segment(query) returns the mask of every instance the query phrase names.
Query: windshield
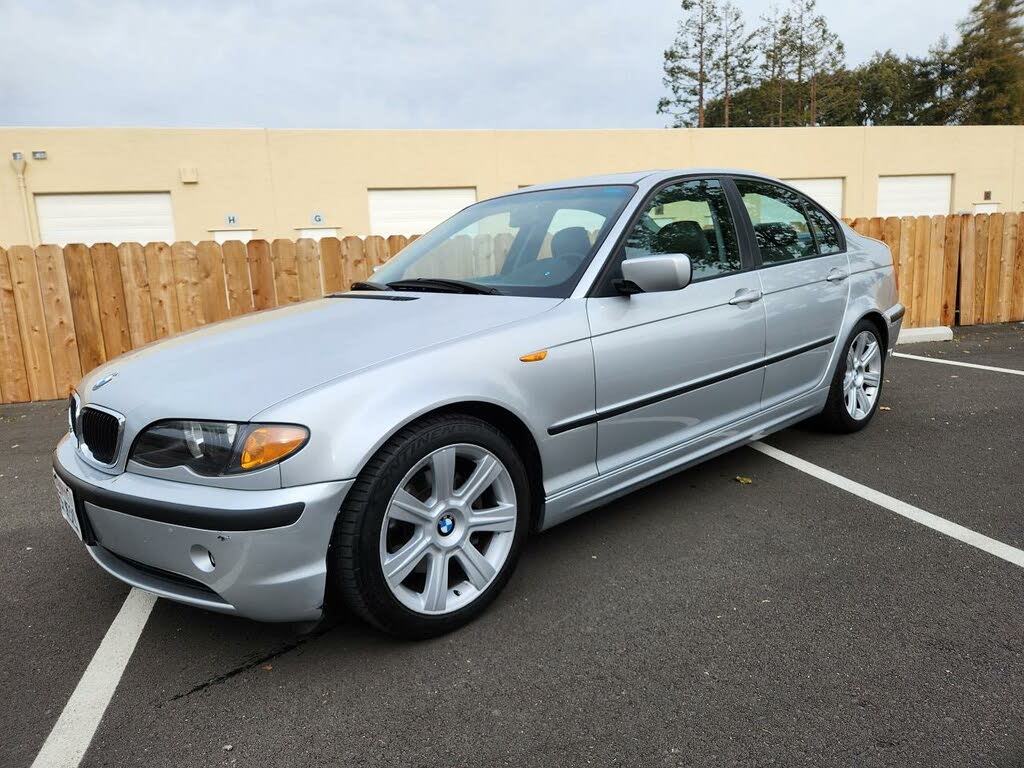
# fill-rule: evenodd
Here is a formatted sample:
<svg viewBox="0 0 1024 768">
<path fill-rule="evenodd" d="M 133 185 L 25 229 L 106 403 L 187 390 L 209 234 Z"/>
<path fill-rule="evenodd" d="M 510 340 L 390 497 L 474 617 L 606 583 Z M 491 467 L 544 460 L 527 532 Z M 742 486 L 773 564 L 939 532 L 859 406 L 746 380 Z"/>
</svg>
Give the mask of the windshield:
<svg viewBox="0 0 1024 768">
<path fill-rule="evenodd" d="M 626 203 L 636 190 L 634 186 L 593 186 L 527 192 L 488 200 L 466 208 L 412 243 L 370 277 L 370 282 L 381 286 L 399 281 L 420 280 L 424 290 L 444 289 L 444 285 L 429 280 L 456 280 L 484 287 L 494 293 L 525 296 L 568 297 L 590 262 L 595 252 Z"/>
</svg>

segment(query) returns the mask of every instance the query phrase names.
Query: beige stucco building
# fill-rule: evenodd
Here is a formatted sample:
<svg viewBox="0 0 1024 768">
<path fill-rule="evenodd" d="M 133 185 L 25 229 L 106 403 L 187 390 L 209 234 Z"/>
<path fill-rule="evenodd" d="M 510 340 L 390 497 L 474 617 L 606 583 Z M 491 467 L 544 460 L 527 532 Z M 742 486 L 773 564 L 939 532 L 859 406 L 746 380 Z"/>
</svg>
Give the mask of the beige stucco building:
<svg viewBox="0 0 1024 768">
<path fill-rule="evenodd" d="M 791 180 L 845 217 L 1024 209 L 1024 127 L 834 128 L 631 130 L 288 130 L 239 129 L 0 128 L 0 246 L 41 242 L 251 238 L 412 233 L 427 227 L 468 203 L 539 182 L 590 174 L 650 168 L 716 166 L 747 168 Z"/>
</svg>

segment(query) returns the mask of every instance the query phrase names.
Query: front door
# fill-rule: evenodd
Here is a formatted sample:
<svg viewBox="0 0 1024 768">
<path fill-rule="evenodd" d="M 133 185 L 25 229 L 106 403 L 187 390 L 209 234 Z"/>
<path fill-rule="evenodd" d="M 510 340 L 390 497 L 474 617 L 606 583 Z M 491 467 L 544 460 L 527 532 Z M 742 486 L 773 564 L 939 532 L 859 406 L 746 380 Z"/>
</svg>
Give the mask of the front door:
<svg viewBox="0 0 1024 768">
<path fill-rule="evenodd" d="M 763 383 L 766 322 L 757 273 L 741 252 L 734 216 L 720 179 L 680 179 L 666 184 L 650 198 L 624 242 L 615 265 L 588 303 L 595 362 L 598 433 L 598 469 L 602 474 L 685 442 L 757 411 Z M 621 260 L 684 252 L 692 262 L 693 282 L 682 290 L 624 296 L 614 292 L 613 280 L 621 276 Z"/>
<path fill-rule="evenodd" d="M 758 179 L 735 178 L 735 184 L 752 228 L 761 264 L 760 273 L 767 324 L 766 365 L 762 407 L 766 409 L 809 391 L 823 383 L 835 346 L 844 340 L 838 339 L 846 309 L 849 289 L 849 263 L 840 231 L 834 221 L 814 203 L 793 190 Z"/>
</svg>

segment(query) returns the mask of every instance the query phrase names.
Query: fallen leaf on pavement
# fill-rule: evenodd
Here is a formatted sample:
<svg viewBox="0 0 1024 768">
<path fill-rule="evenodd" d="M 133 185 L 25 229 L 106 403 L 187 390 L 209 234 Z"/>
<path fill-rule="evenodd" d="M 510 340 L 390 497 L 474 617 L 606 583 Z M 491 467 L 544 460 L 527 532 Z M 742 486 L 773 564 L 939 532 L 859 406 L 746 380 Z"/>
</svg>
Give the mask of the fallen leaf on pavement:
<svg viewBox="0 0 1024 768">
<path fill-rule="evenodd" d="M 735 476 L 735 480 L 741 484 L 751 484 L 754 482 L 751 478 L 743 476 Z"/>
</svg>

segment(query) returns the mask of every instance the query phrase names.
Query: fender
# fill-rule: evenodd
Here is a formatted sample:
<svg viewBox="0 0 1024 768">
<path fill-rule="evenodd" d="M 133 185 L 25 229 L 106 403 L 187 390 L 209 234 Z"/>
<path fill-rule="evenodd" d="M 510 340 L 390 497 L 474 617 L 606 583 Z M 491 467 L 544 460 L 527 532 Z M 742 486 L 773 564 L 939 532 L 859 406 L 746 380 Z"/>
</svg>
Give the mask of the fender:
<svg viewBox="0 0 1024 768">
<path fill-rule="evenodd" d="M 463 402 L 484 403 L 506 409 L 526 424 L 536 444 L 544 471 L 545 492 L 550 494 L 596 475 L 596 426 L 592 426 L 553 436 L 547 433 L 546 426 L 595 408 L 594 365 L 584 300 L 571 299 L 533 319 L 440 347 L 422 350 L 315 388 L 263 410 L 253 419 L 306 424 L 312 433 L 305 449 L 280 465 L 283 487 L 356 477 L 372 456 L 400 429 L 422 415 Z M 521 362 L 519 356 L 546 349 L 549 354 L 541 361 Z"/>
</svg>

